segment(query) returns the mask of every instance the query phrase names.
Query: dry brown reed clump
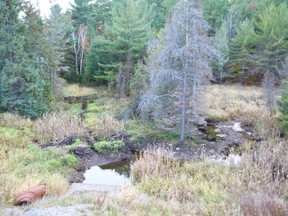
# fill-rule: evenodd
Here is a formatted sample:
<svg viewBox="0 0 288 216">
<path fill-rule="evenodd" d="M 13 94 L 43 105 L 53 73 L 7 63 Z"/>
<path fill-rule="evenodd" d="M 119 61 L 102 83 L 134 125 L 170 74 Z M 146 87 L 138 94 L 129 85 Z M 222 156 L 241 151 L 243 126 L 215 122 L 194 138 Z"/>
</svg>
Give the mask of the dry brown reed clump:
<svg viewBox="0 0 288 216">
<path fill-rule="evenodd" d="M 223 121 L 238 118 L 246 125 L 253 125 L 255 120 L 257 120 L 262 114 L 266 112 L 265 103 L 263 99 L 263 95 L 262 91 L 260 87 L 251 87 L 237 86 L 211 85 L 203 95 L 203 101 L 206 108 L 205 113 L 213 120 Z"/>
<path fill-rule="evenodd" d="M 46 114 L 35 122 L 36 130 L 38 137 L 38 138 L 42 143 L 44 142 L 55 141 L 69 135 L 74 135 L 83 136 L 87 134 L 87 133 L 84 122 L 82 120 L 79 116 L 70 116 L 69 114 L 65 113 L 53 113 L 49 114 Z"/>
<path fill-rule="evenodd" d="M 173 160 L 173 152 L 170 150 L 168 150 L 160 148 L 152 148 L 147 150 L 141 154 L 140 159 L 135 162 L 133 168 L 133 181 L 138 182 L 140 182 L 142 178 L 146 175 L 150 175 L 153 176 L 155 175 L 164 176 L 168 174 L 175 169 L 179 168 L 180 164 Z"/>
<path fill-rule="evenodd" d="M 104 138 L 105 139 L 114 134 L 118 132 L 124 131 L 125 127 L 123 122 L 121 122 L 114 118 L 110 115 L 105 115 L 98 118 L 95 118 L 94 123 L 93 121 L 94 126 L 89 128 L 94 132 L 92 132 L 93 136 L 98 137 Z"/>
<path fill-rule="evenodd" d="M 237 171 L 239 178 L 239 184 L 233 189 L 233 193 L 236 194 L 240 192 L 240 198 L 241 208 L 245 215 L 288 215 L 288 205 L 287 201 L 288 195 L 288 147 L 287 142 L 278 138 L 271 138 L 259 144 L 258 148 L 252 153 L 244 155 L 242 161 L 243 161 L 235 171 Z"/>
</svg>

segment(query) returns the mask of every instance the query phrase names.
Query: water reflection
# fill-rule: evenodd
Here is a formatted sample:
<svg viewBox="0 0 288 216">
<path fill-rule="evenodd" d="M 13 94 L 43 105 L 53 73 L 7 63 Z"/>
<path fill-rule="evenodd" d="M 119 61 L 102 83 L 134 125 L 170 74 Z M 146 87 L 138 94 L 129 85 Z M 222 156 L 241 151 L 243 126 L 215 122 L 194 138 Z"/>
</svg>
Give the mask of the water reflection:
<svg viewBox="0 0 288 216">
<path fill-rule="evenodd" d="M 84 174 L 85 179 L 83 183 L 90 184 L 97 184 L 110 185 L 119 186 L 126 185 L 131 183 L 130 177 L 132 166 L 132 165 L 131 161 L 120 161 L 122 162 L 111 163 L 106 165 L 98 166 L 94 166 L 87 170 Z"/>
</svg>

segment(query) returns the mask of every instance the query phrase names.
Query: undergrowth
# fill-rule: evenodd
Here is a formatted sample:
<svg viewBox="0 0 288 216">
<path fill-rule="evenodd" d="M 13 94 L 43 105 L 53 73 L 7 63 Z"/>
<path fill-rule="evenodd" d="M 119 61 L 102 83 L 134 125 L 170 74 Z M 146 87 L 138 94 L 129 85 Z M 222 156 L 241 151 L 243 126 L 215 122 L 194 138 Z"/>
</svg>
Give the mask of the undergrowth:
<svg viewBox="0 0 288 216">
<path fill-rule="evenodd" d="M 99 152 L 101 153 L 116 152 L 120 149 L 125 145 L 123 141 L 100 141 L 102 142 L 98 142 L 93 144 L 93 148 L 94 150 Z"/>
<path fill-rule="evenodd" d="M 48 189 L 47 196 L 63 194 L 68 188 L 68 184 L 67 177 L 72 174 L 74 168 L 78 167 L 79 163 L 76 157 L 53 148 L 44 150 L 31 142 L 37 138 L 37 136 L 34 123 L 28 119 L 6 113 L 0 114 L 0 141 L 1 145 L 0 152 L 0 204 L 11 204 L 17 195 L 30 188 L 42 184 L 46 184 Z"/>
</svg>

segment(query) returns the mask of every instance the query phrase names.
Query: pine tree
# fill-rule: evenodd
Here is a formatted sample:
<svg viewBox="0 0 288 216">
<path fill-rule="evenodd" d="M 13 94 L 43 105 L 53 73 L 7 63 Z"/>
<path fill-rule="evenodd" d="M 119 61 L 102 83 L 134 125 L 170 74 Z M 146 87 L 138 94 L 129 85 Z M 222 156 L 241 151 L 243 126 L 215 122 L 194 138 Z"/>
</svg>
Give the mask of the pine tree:
<svg viewBox="0 0 288 216">
<path fill-rule="evenodd" d="M 46 84 L 45 80 L 41 74 L 41 71 L 35 66 L 35 62 L 31 53 L 27 53 L 28 50 L 32 51 L 36 47 L 27 47 L 25 35 L 26 37 L 28 29 L 27 26 L 19 18 L 19 13 L 22 9 L 22 1 L 14 0 L 0 3 L 0 14 L 2 14 L 0 21 L 0 42 L 1 40 L 0 53 L 1 60 L 0 67 L 0 109 L 3 111 L 15 112 L 28 117 L 36 118 L 48 111 L 49 102 L 45 97 L 49 88 Z"/>
<path fill-rule="evenodd" d="M 271 4 L 255 19 L 255 31 L 260 42 L 258 46 L 259 54 L 261 57 L 259 62 L 259 66 L 262 70 L 264 74 L 269 72 L 273 73 L 276 79 L 280 80 L 281 78 L 278 72 L 280 67 L 282 66 L 283 61 L 288 54 L 288 43 L 287 39 L 288 31 L 287 27 L 288 25 L 288 20 L 283 17 L 288 17 L 288 9 L 286 4 L 282 4 L 278 6 Z"/>
<path fill-rule="evenodd" d="M 238 32 L 234 39 L 233 40 L 230 50 L 230 67 L 233 74 L 232 75 L 233 77 L 240 78 L 242 83 L 244 83 L 248 73 L 250 64 L 253 63 L 253 54 L 255 54 L 258 41 L 257 42 L 257 37 L 254 31 L 254 28 L 251 22 L 247 21 L 244 21 L 239 28 Z"/>
<path fill-rule="evenodd" d="M 220 28 L 222 23 L 226 18 L 228 14 L 230 5 L 230 1 L 228 0 L 204 0 L 202 1 L 203 5 L 203 11 L 204 17 L 209 23 L 211 28 L 209 32 L 209 34 L 214 36 L 218 28 L 219 29 Z"/>
<path fill-rule="evenodd" d="M 117 76 L 117 83 L 119 96 L 122 97 L 129 94 L 129 89 L 131 77 L 133 75 L 134 67 L 140 59 L 141 60 L 146 54 L 146 47 L 151 33 L 150 28 L 151 21 L 150 18 L 150 11 L 145 1 L 139 1 L 127 0 L 127 2 L 120 4 L 116 4 L 112 11 L 112 23 L 105 26 L 105 33 L 104 37 L 100 37 L 95 40 L 89 55 L 92 58 L 88 58 L 87 64 L 86 77 L 91 77 L 104 75 L 106 71 L 113 71 Z"/>
<path fill-rule="evenodd" d="M 68 51 L 70 47 L 69 40 L 70 40 L 70 36 L 73 31 L 73 26 L 71 25 L 71 21 L 65 14 L 61 12 L 61 8 L 57 3 L 51 7 L 51 13 L 46 21 L 45 32 L 46 38 L 49 44 L 49 47 L 47 47 L 47 52 L 46 61 L 48 66 L 47 71 L 49 71 L 51 85 L 54 90 L 55 81 L 57 77 L 57 73 L 61 72 L 62 74 L 66 72 L 70 69 L 69 65 L 65 64 L 65 56 Z"/>
<path fill-rule="evenodd" d="M 213 74 L 217 81 L 221 82 L 225 75 L 225 71 L 224 71 L 226 66 L 229 61 L 229 45 L 228 30 L 228 26 L 226 21 L 224 21 L 221 26 L 216 33 L 215 37 L 218 43 L 216 47 L 219 51 L 221 54 L 216 60 L 215 59 L 212 66 L 213 68 Z"/>
</svg>

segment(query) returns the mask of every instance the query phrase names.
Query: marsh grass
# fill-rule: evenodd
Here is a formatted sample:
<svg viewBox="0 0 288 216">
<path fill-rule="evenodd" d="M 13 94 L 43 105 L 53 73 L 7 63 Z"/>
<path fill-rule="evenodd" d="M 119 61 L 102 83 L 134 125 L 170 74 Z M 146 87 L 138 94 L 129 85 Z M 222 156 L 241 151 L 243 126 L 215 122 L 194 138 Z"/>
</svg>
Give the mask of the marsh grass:
<svg viewBox="0 0 288 216">
<path fill-rule="evenodd" d="M 253 125 L 254 123 L 259 117 L 263 112 L 266 113 L 265 103 L 263 99 L 263 95 L 261 87 L 252 87 L 233 85 L 234 86 L 214 85 L 210 85 L 207 89 L 203 95 L 204 107 L 206 107 L 205 113 L 211 120 L 220 121 L 224 121 L 234 119 L 240 119 L 244 124 L 249 125 Z"/>
<path fill-rule="evenodd" d="M 62 112 L 60 113 L 56 113 L 46 114 L 35 122 L 35 128 L 37 135 L 37 136 L 41 143 L 59 140 L 60 139 L 66 136 L 70 135 L 74 135 L 83 136 L 87 134 L 87 131 L 84 123 L 79 116 L 72 116 L 67 113 Z"/>
<path fill-rule="evenodd" d="M 107 139 L 108 137 L 116 133 L 124 131 L 125 128 L 124 123 L 117 120 L 113 117 L 110 115 L 105 115 L 100 117 L 99 117 L 94 120 L 94 124 L 91 128 L 91 125 L 90 128 L 92 131 L 93 136 L 103 140 Z"/>
<path fill-rule="evenodd" d="M 156 199 L 154 207 L 163 201 L 182 206 L 182 211 L 180 215 L 187 213 L 187 208 L 191 207 L 190 214 L 195 215 L 282 215 L 287 215 L 288 211 L 288 202 L 287 204 L 288 193 L 287 189 L 288 183 L 288 148 L 287 141 L 277 138 L 271 138 L 261 143 L 253 150 L 249 151 L 242 156 L 241 161 L 237 166 L 232 164 L 228 166 L 223 164 L 216 163 L 209 160 L 199 161 L 187 161 L 181 162 L 171 159 L 171 153 L 167 155 L 167 150 L 159 150 L 152 152 L 145 152 L 134 164 L 133 182 L 138 189 Z M 173 213 L 176 209 L 172 208 Z"/>
<path fill-rule="evenodd" d="M 36 138 L 34 121 L 14 115 L 5 113 L 0 115 L 0 141 L 1 145 L 0 152 L 0 204 L 11 204 L 18 194 L 32 187 L 42 184 L 47 184 L 47 195 L 50 196 L 62 194 L 67 190 L 69 185 L 67 179 L 67 178 L 79 164 L 77 159 L 73 156 L 52 148 L 44 150 L 31 142 Z"/>
</svg>

